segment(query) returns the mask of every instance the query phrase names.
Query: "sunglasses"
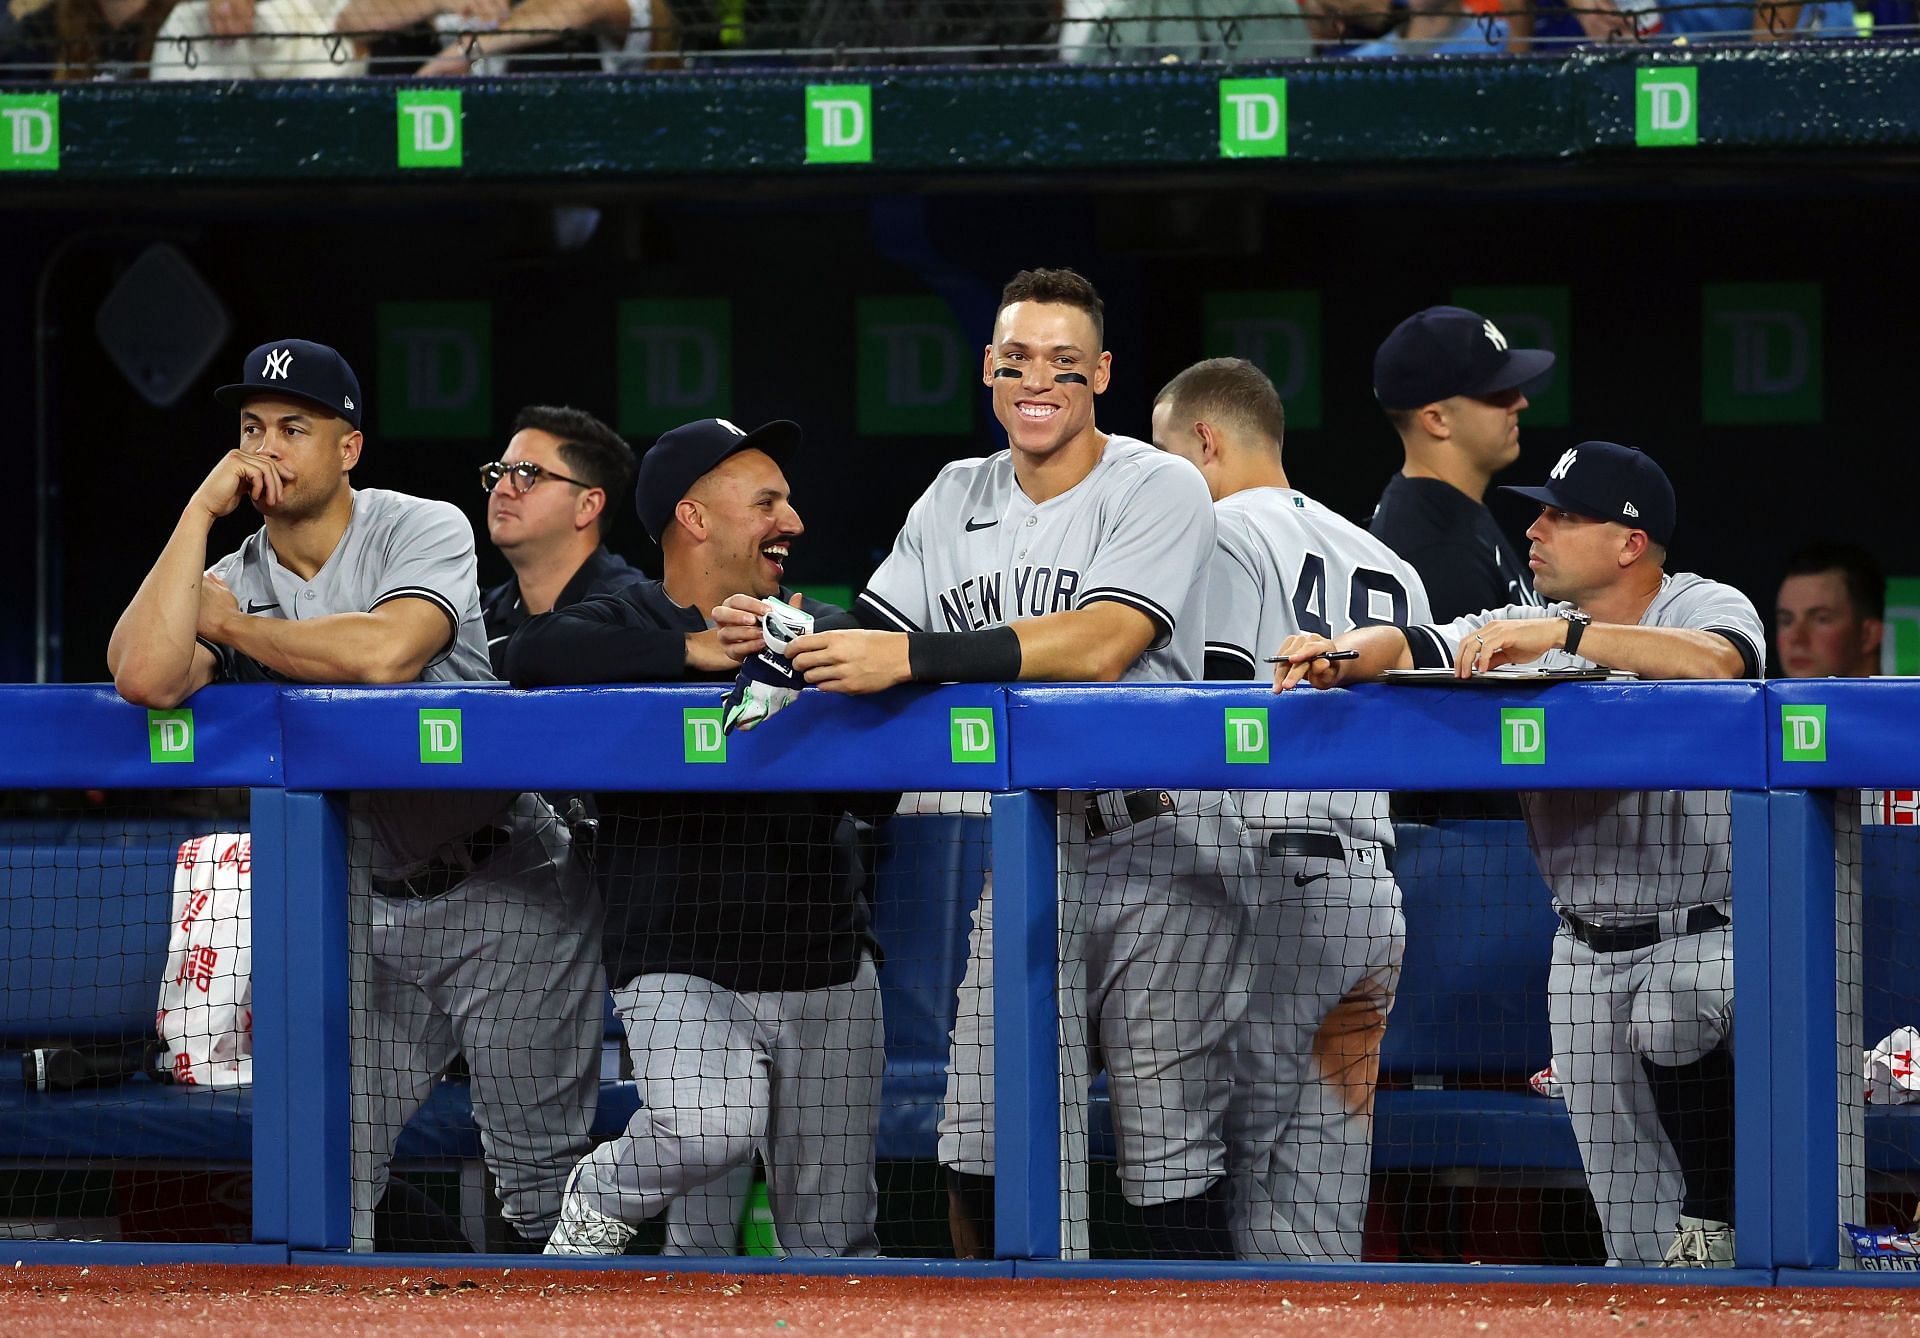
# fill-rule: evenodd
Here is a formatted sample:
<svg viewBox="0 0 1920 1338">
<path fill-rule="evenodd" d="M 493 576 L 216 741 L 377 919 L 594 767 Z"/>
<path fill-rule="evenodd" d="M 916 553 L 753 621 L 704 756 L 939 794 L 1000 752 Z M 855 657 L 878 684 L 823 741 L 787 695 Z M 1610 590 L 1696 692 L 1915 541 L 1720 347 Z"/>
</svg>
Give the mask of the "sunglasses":
<svg viewBox="0 0 1920 1338">
<path fill-rule="evenodd" d="M 523 461 L 510 464 L 496 461 L 480 467 L 479 472 L 484 491 L 491 496 L 502 479 L 510 475 L 514 478 L 513 491 L 522 495 L 530 492 L 544 477 L 585 487 L 597 486 L 558 473 L 533 462 Z"/>
</svg>

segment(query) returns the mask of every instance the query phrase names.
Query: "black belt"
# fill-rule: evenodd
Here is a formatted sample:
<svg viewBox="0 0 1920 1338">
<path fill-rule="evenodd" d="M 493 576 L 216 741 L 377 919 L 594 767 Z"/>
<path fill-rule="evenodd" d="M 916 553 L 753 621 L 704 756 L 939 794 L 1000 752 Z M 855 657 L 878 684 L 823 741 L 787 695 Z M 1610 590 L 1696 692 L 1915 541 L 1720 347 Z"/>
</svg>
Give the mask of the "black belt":
<svg viewBox="0 0 1920 1338">
<path fill-rule="evenodd" d="M 1657 919 L 1620 926 L 1601 926 L 1563 909 L 1558 914 L 1572 936 L 1596 952 L 1607 953 L 1633 951 L 1653 946 L 1668 937 L 1697 934 L 1729 925 L 1731 919 L 1715 905 L 1700 905 L 1688 909 L 1680 934 L 1664 935 Z"/>
<path fill-rule="evenodd" d="M 1274 832 L 1266 838 L 1266 851 L 1271 858 L 1285 856 L 1343 861 L 1348 858 L 1349 850 L 1340 837 L 1326 833 L 1300 832 Z M 1393 853 L 1391 848 L 1383 846 L 1378 848 L 1376 866 L 1390 873 L 1393 868 Z"/>
<path fill-rule="evenodd" d="M 372 890 L 386 897 L 421 900 L 436 898 L 450 891 L 471 876 L 492 857 L 511 843 L 512 835 L 507 828 L 487 825 L 450 844 L 465 851 L 469 862 L 463 865 L 455 861 L 437 859 L 404 878 L 371 878 Z"/>
<path fill-rule="evenodd" d="M 1127 792 L 1107 791 L 1088 795 L 1084 812 L 1085 827 L 1089 839 L 1099 839 L 1125 829 L 1136 823 L 1176 812 L 1172 795 L 1166 790 L 1136 790 Z M 1125 818 L 1111 820 L 1099 810 L 1102 797 L 1117 800 L 1124 808 Z"/>
</svg>

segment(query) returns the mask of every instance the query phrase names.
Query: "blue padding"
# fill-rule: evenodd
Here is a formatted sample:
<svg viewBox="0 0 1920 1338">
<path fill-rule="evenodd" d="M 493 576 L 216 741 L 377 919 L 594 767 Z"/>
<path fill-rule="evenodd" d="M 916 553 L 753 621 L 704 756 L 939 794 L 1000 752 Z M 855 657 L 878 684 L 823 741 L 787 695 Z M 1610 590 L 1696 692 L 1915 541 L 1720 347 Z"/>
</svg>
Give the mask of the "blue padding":
<svg viewBox="0 0 1920 1338">
<path fill-rule="evenodd" d="M 1644 788 L 1650 776 L 1673 788 L 1763 788 L 1765 780 L 1762 686 L 1755 681 L 1566 685 L 1527 689 L 1366 685 L 1350 690 L 1273 694 L 1269 689 L 1235 684 L 1014 685 L 1007 689 L 1010 727 L 1016 736 L 1012 784 L 1022 789 L 1091 789 L 1125 787 L 1312 789 L 1474 790 L 1528 788 Z M 1545 760 L 1542 764 L 1502 764 L 1501 712 L 1508 707 L 1545 710 Z M 1268 763 L 1227 763 L 1227 709 L 1268 711 Z"/>
<path fill-rule="evenodd" d="M 0 788 L 37 789 L 78 788 L 143 788 L 277 785 L 281 783 L 277 689 L 267 684 L 215 685 L 195 695 L 183 708 L 191 715 L 192 760 L 154 762 L 148 711 L 125 703 L 105 685 L 6 686 L 7 747 L 0 749 Z"/>
<path fill-rule="evenodd" d="M 1862 831 L 1863 936 L 1864 952 L 1863 1043 L 1870 1048 L 1898 1027 L 1920 1025 L 1920 980 L 1916 980 L 1916 967 L 1920 967 L 1920 827 L 1867 827 Z"/>
<path fill-rule="evenodd" d="M 1547 1065 L 1552 1055 L 1546 999 L 1552 937 L 1558 922 L 1529 847 L 1523 822 L 1512 820 L 1397 824 L 1396 880 L 1402 891 L 1408 939 L 1397 1001 L 1388 1022 L 1381 1067 L 1388 1078 L 1436 1077 L 1451 1087 L 1463 1080 L 1517 1082 Z"/>
<path fill-rule="evenodd" d="M 159 985 L 165 968 L 173 879 L 179 844 L 216 826 L 207 820 L 147 822 L 117 820 L 111 823 L 16 821 L 0 822 L 0 956 L 8 963 L 5 987 L 0 989 L 0 1038 L 131 1036 L 152 1032 Z"/>
<path fill-rule="evenodd" d="M 1455 1167 L 1513 1170 L 1579 1172 L 1581 1164 L 1570 1121 L 1561 1102 L 1527 1092 L 1391 1090 L 1377 1094 L 1373 1158 L 1374 1169 L 1427 1169 Z"/>
<path fill-rule="evenodd" d="M 1766 713 L 1768 784 L 1773 788 L 1910 787 L 1916 782 L 1916 758 L 1920 758 L 1920 713 L 1913 709 L 1912 679 L 1909 678 L 1781 680 L 1768 683 Z M 1824 706 L 1826 710 L 1821 746 L 1823 761 L 1786 760 L 1782 707 Z"/>
<path fill-rule="evenodd" d="M 163 1159 L 237 1166 L 249 1164 L 252 1153 L 252 1102 L 250 1088 L 209 1089 L 173 1086 L 135 1078 L 118 1087 L 65 1093 L 29 1093 L 20 1084 L 17 1060 L 8 1054 L 0 1060 L 0 1148 L 8 1161 L 62 1160 L 96 1162 L 118 1159 Z"/>
<path fill-rule="evenodd" d="M 689 761 L 689 710 L 717 713 L 726 691 L 719 685 L 556 689 L 524 694 L 496 685 L 438 685 L 383 689 L 282 688 L 281 715 L 289 787 L 305 789 L 586 789 L 607 791 L 978 790 L 1005 788 L 1009 753 L 1002 690 L 986 685 L 901 690 L 865 698 L 807 692 L 773 722 L 726 739 L 724 761 Z M 424 761 L 421 710 L 460 710 L 460 761 Z M 956 762 L 954 710 L 988 711 L 994 724 L 992 761 Z M 529 747 L 538 739 L 566 739 L 566 747 Z"/>
</svg>

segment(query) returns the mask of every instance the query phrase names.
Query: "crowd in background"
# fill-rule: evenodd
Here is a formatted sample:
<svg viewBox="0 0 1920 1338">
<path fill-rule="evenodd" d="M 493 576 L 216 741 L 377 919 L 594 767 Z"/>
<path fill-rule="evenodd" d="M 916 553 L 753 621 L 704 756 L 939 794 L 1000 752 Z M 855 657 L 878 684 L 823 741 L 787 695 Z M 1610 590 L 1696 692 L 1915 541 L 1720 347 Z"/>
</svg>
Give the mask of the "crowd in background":
<svg viewBox="0 0 1920 1338">
<path fill-rule="evenodd" d="M 450 76 L 562 69 L 622 72 L 707 66 L 1046 61 L 1105 63 L 1205 60 L 1257 61 L 1322 55 L 1517 54 L 1568 41 L 1763 40 L 1804 36 L 1847 36 L 1914 23 L 1914 0 L 1351 0 L 659 0 L 7 0 L 0 12 L 0 80 L 201 79 L 358 76 L 373 72 Z"/>
</svg>

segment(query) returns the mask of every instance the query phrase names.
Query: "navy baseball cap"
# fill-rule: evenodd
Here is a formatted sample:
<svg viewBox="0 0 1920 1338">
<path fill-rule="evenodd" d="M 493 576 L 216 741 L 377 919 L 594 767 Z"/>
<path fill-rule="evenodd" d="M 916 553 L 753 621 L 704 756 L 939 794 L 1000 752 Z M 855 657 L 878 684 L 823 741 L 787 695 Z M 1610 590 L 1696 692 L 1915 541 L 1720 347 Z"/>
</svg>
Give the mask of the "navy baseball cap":
<svg viewBox="0 0 1920 1338">
<path fill-rule="evenodd" d="M 1535 349 L 1511 349 L 1505 336 L 1491 321 L 1470 310 L 1449 305 L 1426 308 L 1400 323 L 1376 351 L 1373 388 L 1382 407 L 1392 410 L 1409 410 L 1455 396 L 1485 396 L 1520 387 L 1546 374 L 1556 362 L 1553 352 Z"/>
<path fill-rule="evenodd" d="M 214 393 L 216 401 L 237 409 L 254 395 L 273 394 L 308 400 L 331 414 L 345 419 L 357 430 L 362 424 L 363 403 L 359 381 L 345 359 L 330 346 L 292 338 L 263 344 L 250 351 L 243 364 L 242 381 L 217 388 Z"/>
<path fill-rule="evenodd" d="M 1670 481 L 1659 465 L 1639 449 L 1603 441 L 1587 441 L 1565 451 L 1551 470 L 1547 483 L 1538 487 L 1503 485 L 1503 489 L 1566 512 L 1643 529 L 1656 543 L 1669 544 L 1676 522 L 1676 499 Z"/>
<path fill-rule="evenodd" d="M 789 420 L 773 420 L 748 433 L 726 419 L 709 418 L 687 423 L 662 434 L 640 460 L 635 495 L 636 508 L 644 527 L 657 544 L 670 526 L 676 506 L 698 480 L 733 455 L 748 450 L 760 450 L 782 465 L 803 440 L 799 424 Z"/>
</svg>

